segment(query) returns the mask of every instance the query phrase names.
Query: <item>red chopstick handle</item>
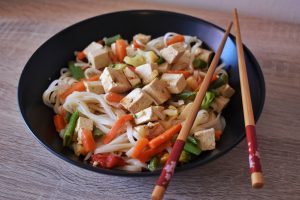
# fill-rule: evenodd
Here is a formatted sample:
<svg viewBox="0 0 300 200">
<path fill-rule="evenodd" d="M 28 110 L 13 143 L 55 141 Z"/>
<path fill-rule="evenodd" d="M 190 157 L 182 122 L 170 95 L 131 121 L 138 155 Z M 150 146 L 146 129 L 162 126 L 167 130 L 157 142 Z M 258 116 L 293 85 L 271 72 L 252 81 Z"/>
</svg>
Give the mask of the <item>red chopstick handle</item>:
<svg viewBox="0 0 300 200">
<path fill-rule="evenodd" d="M 167 188 L 168 185 L 174 173 L 175 168 L 177 164 L 177 162 L 179 158 L 185 143 L 185 141 L 178 139 L 177 139 L 174 145 L 171 153 L 163 169 L 159 178 L 156 183 L 156 185 L 163 186 L 161 187 Z"/>
<path fill-rule="evenodd" d="M 248 145 L 249 159 L 250 172 L 251 174 L 257 172 L 262 172 L 262 170 L 260 160 L 260 155 L 258 149 L 256 137 L 256 133 L 255 126 L 253 125 L 247 125 L 246 128 L 246 136 Z"/>
</svg>

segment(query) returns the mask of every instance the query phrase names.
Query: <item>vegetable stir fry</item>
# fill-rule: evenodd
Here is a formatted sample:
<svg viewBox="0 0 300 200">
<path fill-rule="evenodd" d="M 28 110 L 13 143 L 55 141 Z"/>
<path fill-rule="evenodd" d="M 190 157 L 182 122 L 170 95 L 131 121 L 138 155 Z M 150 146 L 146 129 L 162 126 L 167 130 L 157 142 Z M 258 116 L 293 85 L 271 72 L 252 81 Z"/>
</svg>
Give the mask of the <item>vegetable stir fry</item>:
<svg viewBox="0 0 300 200">
<path fill-rule="evenodd" d="M 61 138 L 63 146 L 73 149 L 74 153 L 90 163 L 96 167 L 125 170 L 130 171 L 157 170 L 165 164 L 184 121 L 190 113 L 193 101 L 204 77 L 213 56 L 213 51 L 203 48 L 202 41 L 195 37 L 173 33 L 166 33 L 164 36 L 152 39 L 150 35 L 140 34 L 134 35 L 131 42 L 124 40 L 120 34 L 92 42 L 85 48 L 76 53 L 73 61 L 68 62 L 68 68 L 61 69 L 60 77 L 52 82 L 44 93 L 43 98 L 44 103 L 53 109 L 55 113 L 53 120 L 56 130 Z M 234 93 L 234 89 L 228 84 L 228 74 L 224 69 L 225 65 L 221 64 L 216 70 L 192 128 L 179 160 L 179 164 L 187 163 L 204 151 L 215 150 L 216 142 L 222 138 L 222 133 L 225 127 L 225 119 L 220 115 Z"/>
</svg>

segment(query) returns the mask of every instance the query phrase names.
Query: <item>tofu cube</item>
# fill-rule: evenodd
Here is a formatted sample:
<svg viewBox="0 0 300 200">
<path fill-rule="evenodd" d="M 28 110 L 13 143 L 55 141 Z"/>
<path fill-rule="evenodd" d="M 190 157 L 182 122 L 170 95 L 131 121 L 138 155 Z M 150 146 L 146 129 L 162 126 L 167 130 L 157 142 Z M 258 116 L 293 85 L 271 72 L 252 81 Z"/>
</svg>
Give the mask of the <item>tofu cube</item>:
<svg viewBox="0 0 300 200">
<path fill-rule="evenodd" d="M 163 48 L 160 52 L 163 58 L 170 64 L 174 63 L 176 60 L 178 58 L 183 54 L 185 50 L 185 46 L 184 43 L 177 43 L 170 45 L 167 47 Z"/>
<path fill-rule="evenodd" d="M 134 120 L 136 124 L 141 124 L 152 121 L 158 121 L 159 119 L 158 115 L 155 113 L 160 112 L 162 112 L 164 108 L 160 106 L 151 106 L 135 114 Z"/>
<path fill-rule="evenodd" d="M 231 100 L 228 98 L 226 98 L 222 96 L 218 96 L 220 97 L 215 98 L 214 102 L 210 105 L 213 109 L 215 111 L 219 113 L 224 109 L 229 102 Z"/>
<path fill-rule="evenodd" d="M 91 63 L 91 66 L 97 69 L 103 68 L 109 65 L 110 63 L 110 59 L 108 54 L 108 50 L 103 48 L 101 49 L 97 49 L 92 51 L 87 54 L 88 61 Z"/>
<path fill-rule="evenodd" d="M 167 72 L 170 68 L 170 64 L 169 64 L 166 62 L 163 63 L 158 66 L 158 69 L 159 73 L 163 73 Z"/>
<path fill-rule="evenodd" d="M 180 70 L 188 68 L 190 64 L 191 56 L 190 50 L 185 50 L 183 54 L 175 61 L 173 65 L 174 65 L 172 69 L 176 70 Z"/>
<path fill-rule="evenodd" d="M 139 77 L 142 79 L 143 83 L 143 84 L 147 84 L 151 82 L 153 80 L 159 75 L 156 63 L 146 63 L 148 64 L 144 64 L 137 67 L 136 68 L 135 70 Z"/>
<path fill-rule="evenodd" d="M 194 136 L 195 138 L 198 142 L 198 144 L 202 151 L 211 150 L 212 150 L 216 148 L 215 136 L 215 132 L 214 128 L 209 128 L 211 129 L 202 130 L 194 133 Z"/>
<path fill-rule="evenodd" d="M 131 89 L 131 86 L 126 77 L 121 69 L 115 69 L 108 67 L 106 67 L 100 77 L 101 82 L 105 92 L 107 93 L 110 92 L 122 93 L 127 91 Z"/>
<path fill-rule="evenodd" d="M 152 97 L 157 105 L 163 104 L 165 102 L 169 99 L 171 98 L 171 96 L 167 88 L 167 86 L 168 86 L 166 82 L 162 80 L 160 80 L 156 78 L 152 82 L 147 85 L 143 87 L 143 91 L 144 91 Z"/>
<path fill-rule="evenodd" d="M 161 78 L 161 80 L 165 81 L 168 84 L 167 89 L 168 89 L 170 93 L 175 94 L 181 93 L 185 88 L 187 84 L 186 80 L 185 79 L 183 74 L 172 74 L 164 73 Z"/>
<path fill-rule="evenodd" d="M 137 40 L 144 44 L 148 43 L 150 41 L 151 37 L 150 35 L 147 35 L 139 33 L 140 34 L 136 34 L 133 38 L 133 40 Z"/>
<path fill-rule="evenodd" d="M 96 42 L 93 42 L 89 44 L 83 51 L 83 52 L 87 57 L 88 53 L 89 53 L 98 49 L 102 49 L 104 47 L 102 45 Z"/>
<path fill-rule="evenodd" d="M 123 71 L 126 77 L 132 86 L 133 87 L 137 86 L 137 85 L 141 84 L 141 81 L 137 74 L 132 70 L 128 67 L 126 67 Z"/>
<path fill-rule="evenodd" d="M 104 89 L 100 81 L 84 81 L 84 84 L 86 88 L 87 92 L 91 92 L 97 94 L 102 94 L 104 93 Z"/>
<path fill-rule="evenodd" d="M 225 84 L 227 85 L 222 86 L 220 90 L 220 94 L 223 96 L 227 98 L 230 98 L 235 92 L 235 91 L 229 84 Z"/>
<path fill-rule="evenodd" d="M 132 113 L 136 113 L 150 106 L 153 102 L 152 98 L 147 94 L 144 92 L 143 92 L 141 88 L 137 88 L 133 90 L 122 99 L 121 102 L 120 102 L 123 107 Z"/>
<path fill-rule="evenodd" d="M 79 132 L 79 130 L 84 128 L 89 130 L 92 131 L 93 129 L 93 121 L 90 119 L 83 117 L 79 117 L 77 121 L 77 122 L 75 130 L 77 132 Z"/>
<path fill-rule="evenodd" d="M 134 57 L 136 54 L 136 50 L 131 46 L 127 46 L 126 48 L 127 56 L 132 57 Z"/>
<path fill-rule="evenodd" d="M 149 122 L 147 125 L 148 129 L 148 133 L 147 137 L 148 139 L 152 139 L 157 136 L 161 134 L 165 131 L 165 129 L 161 124 L 160 122 L 154 122 L 156 123 Z"/>
<path fill-rule="evenodd" d="M 211 60 L 213 56 L 213 52 L 205 49 L 199 48 L 198 47 L 195 51 L 195 53 L 194 53 L 196 58 L 198 58 L 204 61 L 209 64 L 209 63 Z"/>
</svg>

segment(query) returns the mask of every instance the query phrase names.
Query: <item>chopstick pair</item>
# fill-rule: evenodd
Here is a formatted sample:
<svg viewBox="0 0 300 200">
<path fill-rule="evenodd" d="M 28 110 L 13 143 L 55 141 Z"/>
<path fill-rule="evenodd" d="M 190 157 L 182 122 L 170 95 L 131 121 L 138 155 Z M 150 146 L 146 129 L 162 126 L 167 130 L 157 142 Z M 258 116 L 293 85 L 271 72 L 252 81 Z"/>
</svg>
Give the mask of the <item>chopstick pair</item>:
<svg viewBox="0 0 300 200">
<path fill-rule="evenodd" d="M 232 22 L 230 22 L 228 26 L 216 53 L 210 65 L 207 73 L 202 83 L 194 101 L 190 114 L 184 123 L 182 128 L 178 136 L 174 145 L 171 153 L 162 171 L 154 189 L 152 193 L 152 200 L 158 200 L 162 199 L 169 183 L 172 177 L 179 158 L 185 143 L 195 119 L 200 106 L 202 102 L 209 85 L 211 79 L 217 66 L 222 52 L 229 34 L 232 26 Z M 255 129 L 255 123 L 253 115 L 251 100 L 249 89 L 246 67 L 245 63 L 238 19 L 236 8 L 234 11 L 234 23 L 236 30 L 236 35 L 238 54 L 238 62 L 242 95 L 244 118 L 246 130 L 247 140 L 249 151 L 249 157 L 252 185 L 255 188 L 259 188 L 263 186 L 263 179 L 258 151 L 257 150 L 256 136 Z"/>
</svg>

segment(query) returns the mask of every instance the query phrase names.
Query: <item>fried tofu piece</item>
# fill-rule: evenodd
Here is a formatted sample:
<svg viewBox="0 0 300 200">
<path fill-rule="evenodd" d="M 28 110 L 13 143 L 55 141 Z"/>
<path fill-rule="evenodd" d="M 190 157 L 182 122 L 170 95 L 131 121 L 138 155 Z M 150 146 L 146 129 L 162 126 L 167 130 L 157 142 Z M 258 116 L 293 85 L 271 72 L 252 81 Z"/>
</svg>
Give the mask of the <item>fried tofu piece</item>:
<svg viewBox="0 0 300 200">
<path fill-rule="evenodd" d="M 214 128 L 209 128 L 211 129 L 202 130 L 194 133 L 194 136 L 195 138 L 198 142 L 198 144 L 202 151 L 211 150 L 212 150 L 216 148 L 215 136 L 215 132 Z"/>
<path fill-rule="evenodd" d="M 143 87 L 143 91 L 144 91 L 152 97 L 158 105 L 162 104 L 167 101 L 167 100 L 171 98 L 171 96 L 167 88 L 167 86 L 168 86 L 166 82 L 162 80 L 160 80 L 156 78 L 152 82 L 147 85 Z"/>
<path fill-rule="evenodd" d="M 106 93 L 108 92 L 112 92 L 121 93 L 125 92 L 131 89 L 131 85 L 128 81 L 126 77 L 121 69 L 115 69 L 108 67 L 106 67 L 100 77 L 101 82 Z"/>
<path fill-rule="evenodd" d="M 146 108 L 135 114 L 134 120 L 136 124 L 142 124 L 148 122 L 158 121 L 161 118 L 158 116 L 163 115 L 164 115 L 162 111 L 165 109 L 161 106 L 152 106 L 147 108 Z"/>
<path fill-rule="evenodd" d="M 137 88 L 133 90 L 122 99 L 121 102 L 120 102 L 123 107 L 132 113 L 136 113 L 150 106 L 153 102 L 152 98 L 147 94 L 148 93 L 143 92 L 141 88 Z"/>
<path fill-rule="evenodd" d="M 84 81 L 84 86 L 85 84 L 86 90 L 87 92 L 91 92 L 97 94 L 103 94 L 105 92 L 103 87 L 100 81 Z"/>
<path fill-rule="evenodd" d="M 149 63 L 141 65 L 137 67 L 136 67 L 135 71 L 140 78 L 142 79 L 143 83 L 143 84 L 147 84 L 151 82 L 153 80 L 159 75 L 156 63 Z"/>
<path fill-rule="evenodd" d="M 164 73 L 161 78 L 161 80 L 164 80 L 168 85 L 167 87 L 170 93 L 174 94 L 178 94 L 182 92 L 185 88 L 187 84 L 187 83 L 185 79 L 183 74 L 172 74 Z"/>
<path fill-rule="evenodd" d="M 178 58 L 184 53 L 185 49 L 185 44 L 183 43 L 177 43 L 170 45 L 167 47 L 163 48 L 160 52 L 163 58 L 170 64 L 174 63 L 176 60 Z"/>
</svg>

